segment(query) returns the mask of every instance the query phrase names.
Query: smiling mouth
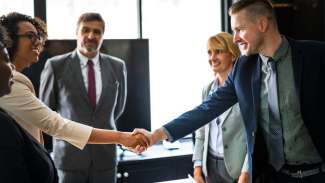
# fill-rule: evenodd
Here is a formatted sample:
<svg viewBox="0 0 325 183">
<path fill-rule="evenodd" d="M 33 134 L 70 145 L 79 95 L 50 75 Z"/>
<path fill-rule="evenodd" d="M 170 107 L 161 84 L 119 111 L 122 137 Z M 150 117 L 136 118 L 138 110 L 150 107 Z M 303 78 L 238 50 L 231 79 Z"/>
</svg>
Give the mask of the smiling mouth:
<svg viewBox="0 0 325 183">
<path fill-rule="evenodd" d="M 92 45 L 96 45 L 98 43 L 95 41 L 88 41 L 84 43 L 86 44 L 84 45 L 90 45 L 88 44 Z"/>
<path fill-rule="evenodd" d="M 219 61 L 213 61 L 212 64 L 213 67 L 216 67 L 220 65 L 222 63 Z"/>
<path fill-rule="evenodd" d="M 248 44 L 246 43 L 239 43 L 239 45 L 238 43 L 239 47 L 244 47 Z"/>
</svg>

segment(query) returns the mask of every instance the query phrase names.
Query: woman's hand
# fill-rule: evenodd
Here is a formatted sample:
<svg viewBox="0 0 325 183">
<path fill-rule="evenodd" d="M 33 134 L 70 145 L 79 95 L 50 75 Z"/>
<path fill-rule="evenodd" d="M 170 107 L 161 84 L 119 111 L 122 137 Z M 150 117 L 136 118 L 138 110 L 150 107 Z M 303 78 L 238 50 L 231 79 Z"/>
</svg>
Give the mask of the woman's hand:
<svg viewBox="0 0 325 183">
<path fill-rule="evenodd" d="M 249 183 L 249 176 L 248 172 L 242 172 L 240 176 L 239 175 L 238 183 Z"/>
<path fill-rule="evenodd" d="M 195 181 L 198 183 L 205 183 L 204 178 L 202 175 L 202 167 L 200 166 L 198 166 L 194 168 L 194 173 L 193 173 Z"/>
<path fill-rule="evenodd" d="M 128 148 L 137 148 L 135 147 L 140 146 L 146 148 L 150 145 L 150 141 L 145 135 L 141 134 L 133 134 L 130 132 L 122 132 L 121 139 L 121 145 L 122 145 Z"/>
</svg>

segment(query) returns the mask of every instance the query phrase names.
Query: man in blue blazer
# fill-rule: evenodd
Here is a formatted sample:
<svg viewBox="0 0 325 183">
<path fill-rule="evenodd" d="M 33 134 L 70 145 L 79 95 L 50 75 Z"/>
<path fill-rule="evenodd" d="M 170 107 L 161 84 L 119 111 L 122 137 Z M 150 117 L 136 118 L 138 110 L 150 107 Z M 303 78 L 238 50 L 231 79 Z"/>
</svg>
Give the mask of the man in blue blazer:
<svg viewBox="0 0 325 183">
<path fill-rule="evenodd" d="M 325 110 L 323 106 L 325 102 L 325 43 L 313 41 L 296 41 L 281 35 L 278 30 L 276 20 L 271 3 L 266 0 L 239 0 L 230 7 L 231 24 L 234 34 L 234 42 L 237 43 L 243 55 L 236 63 L 224 86 L 215 91 L 209 98 L 200 105 L 192 110 L 183 114 L 179 117 L 150 134 L 141 129 L 136 131 L 146 133 L 151 139 L 151 145 L 160 140 L 167 139 L 172 142 L 190 133 L 208 123 L 213 119 L 221 114 L 238 101 L 245 125 L 248 145 L 247 149 L 250 168 L 252 164 L 252 156 L 254 151 L 254 161 L 256 155 L 267 155 L 256 165 L 264 165 L 262 171 L 268 170 L 268 176 L 260 177 L 262 181 L 275 182 L 325 182 L 324 164 L 325 154 L 325 147 L 322 141 L 325 137 L 324 128 L 324 118 Z M 268 97 L 274 88 L 267 84 L 275 71 L 270 71 L 269 62 L 275 62 L 277 78 L 277 88 L 278 97 L 270 102 L 277 102 L 280 119 L 280 140 L 275 146 L 269 145 L 277 141 L 272 138 L 274 133 L 270 129 L 275 126 L 276 121 L 270 119 L 273 114 L 269 113 L 269 103 Z M 238 180 L 244 182 L 252 181 L 252 169 L 245 180 Z M 257 148 L 256 144 L 263 144 L 266 148 Z M 261 154 L 259 150 L 264 150 L 266 154 Z M 144 150 L 139 147 L 139 151 Z"/>
</svg>

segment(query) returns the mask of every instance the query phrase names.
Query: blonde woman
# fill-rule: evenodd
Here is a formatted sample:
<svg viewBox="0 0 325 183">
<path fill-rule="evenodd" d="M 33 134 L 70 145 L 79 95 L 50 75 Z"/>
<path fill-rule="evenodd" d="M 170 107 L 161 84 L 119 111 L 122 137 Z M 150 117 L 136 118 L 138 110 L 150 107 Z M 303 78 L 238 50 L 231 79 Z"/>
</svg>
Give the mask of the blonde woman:
<svg viewBox="0 0 325 183">
<path fill-rule="evenodd" d="M 208 124 L 196 131 L 195 145 L 193 154 L 194 170 L 194 178 L 199 183 L 207 182 L 208 183 L 230 183 L 236 181 L 241 175 L 245 176 L 248 171 L 246 153 L 246 140 L 244 126 L 240 112 L 239 107 L 237 103 Z M 218 89 L 219 86 L 223 86 L 226 79 L 234 63 L 240 54 L 238 47 L 232 41 L 232 37 L 229 33 L 221 32 L 209 38 L 207 46 L 208 57 L 208 61 L 215 78 L 203 90 L 202 97 L 204 101 L 212 92 Z"/>
</svg>

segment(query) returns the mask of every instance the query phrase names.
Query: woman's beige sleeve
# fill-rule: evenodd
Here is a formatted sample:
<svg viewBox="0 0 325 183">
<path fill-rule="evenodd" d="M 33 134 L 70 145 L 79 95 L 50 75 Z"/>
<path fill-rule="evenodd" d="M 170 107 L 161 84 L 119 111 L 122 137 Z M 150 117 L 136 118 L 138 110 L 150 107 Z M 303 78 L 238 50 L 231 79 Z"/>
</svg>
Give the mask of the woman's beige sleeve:
<svg viewBox="0 0 325 183">
<path fill-rule="evenodd" d="M 38 128 L 42 131 L 54 137 L 64 140 L 81 149 L 87 144 L 89 137 L 93 128 L 89 126 L 63 118 L 61 115 L 54 111 L 53 111 L 40 101 L 28 87 L 22 83 L 15 82 L 12 87 L 12 91 L 10 94 L 0 98 L 0 107 L 4 110 L 20 124 L 26 130 L 34 137 L 33 131 Z"/>
</svg>

